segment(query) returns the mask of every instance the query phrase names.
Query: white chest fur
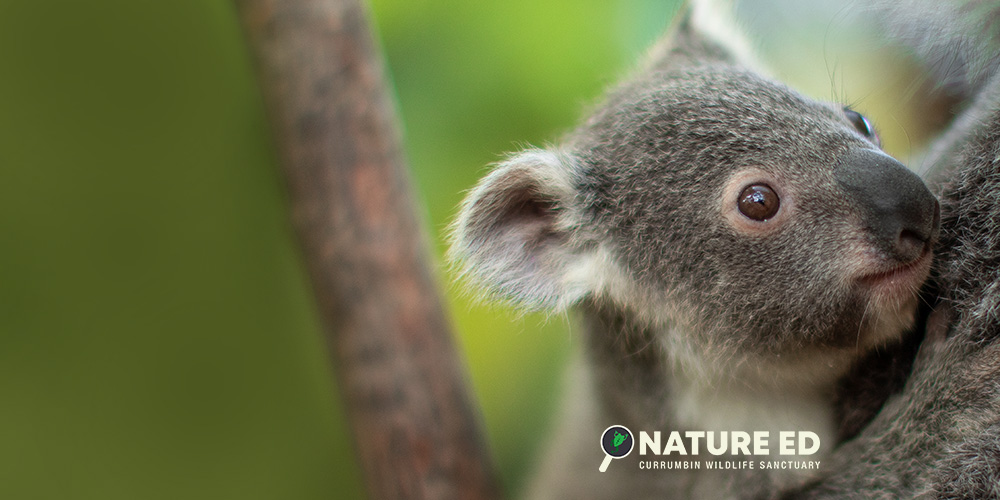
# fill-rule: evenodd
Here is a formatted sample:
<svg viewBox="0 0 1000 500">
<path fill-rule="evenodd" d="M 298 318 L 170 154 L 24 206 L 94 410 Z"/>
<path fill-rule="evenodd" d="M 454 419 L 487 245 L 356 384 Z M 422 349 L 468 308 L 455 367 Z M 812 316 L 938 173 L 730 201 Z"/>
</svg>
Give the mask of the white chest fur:
<svg viewBox="0 0 1000 500">
<path fill-rule="evenodd" d="M 725 458 L 756 458 L 779 457 L 786 460 L 820 460 L 834 444 L 835 430 L 831 398 L 826 387 L 780 387 L 750 384 L 739 380 L 715 381 L 687 381 L 680 379 L 674 389 L 673 410 L 679 426 L 685 430 L 713 432 L 718 440 L 722 431 L 746 433 L 755 439 L 754 449 L 764 450 L 767 456 L 741 457 L 732 455 L 736 450 L 730 449 Z M 782 454 L 781 437 L 791 435 L 797 437 L 804 433 L 814 434 L 820 441 L 818 450 L 806 456 Z"/>
</svg>

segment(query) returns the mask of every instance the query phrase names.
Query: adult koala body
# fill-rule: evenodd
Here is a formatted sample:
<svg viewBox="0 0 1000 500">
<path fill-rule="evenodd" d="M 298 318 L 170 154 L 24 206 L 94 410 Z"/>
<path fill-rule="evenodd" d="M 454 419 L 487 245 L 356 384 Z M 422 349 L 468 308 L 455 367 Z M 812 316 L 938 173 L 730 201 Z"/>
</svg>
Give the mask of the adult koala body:
<svg viewBox="0 0 1000 500">
<path fill-rule="evenodd" d="M 837 438 L 833 396 L 836 381 L 864 354 L 895 341 L 914 323 L 918 288 L 927 276 L 938 221 L 936 200 L 916 176 L 879 150 L 877 138 L 864 118 L 844 107 L 813 101 L 746 68 L 724 45 L 708 38 L 685 16 L 642 71 L 609 94 L 604 103 L 557 148 L 521 152 L 500 165 L 469 194 L 457 223 L 453 253 L 466 272 L 495 294 L 531 308 L 561 309 L 574 305 L 583 320 L 585 353 L 574 369 L 575 385 L 557 436 L 532 493 L 543 498 L 717 498 L 762 495 L 805 479 L 792 472 L 639 471 L 637 452 L 598 473 L 603 456 L 596 445 L 603 430 L 613 423 L 644 431 L 769 431 L 774 454 L 779 430 L 816 432 L 827 450 Z"/>
</svg>

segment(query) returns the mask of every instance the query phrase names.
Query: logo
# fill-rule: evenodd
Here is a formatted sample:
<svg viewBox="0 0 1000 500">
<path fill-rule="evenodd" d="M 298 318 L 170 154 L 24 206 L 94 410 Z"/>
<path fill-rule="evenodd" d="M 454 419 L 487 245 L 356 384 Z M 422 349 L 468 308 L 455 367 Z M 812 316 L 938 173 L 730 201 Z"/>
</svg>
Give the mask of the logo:
<svg viewBox="0 0 1000 500">
<path fill-rule="evenodd" d="M 625 458 L 633 449 L 634 441 L 632 432 L 624 426 L 614 425 L 609 427 L 602 433 L 601 440 L 601 447 L 606 456 L 600 466 L 600 472 L 605 472 L 613 459 Z"/>
</svg>

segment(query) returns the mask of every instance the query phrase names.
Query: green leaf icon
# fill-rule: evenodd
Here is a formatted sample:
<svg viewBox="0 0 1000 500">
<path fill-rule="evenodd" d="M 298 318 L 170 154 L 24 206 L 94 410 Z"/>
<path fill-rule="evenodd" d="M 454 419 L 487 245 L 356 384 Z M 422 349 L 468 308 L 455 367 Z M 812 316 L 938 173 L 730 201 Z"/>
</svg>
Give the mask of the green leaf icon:
<svg viewBox="0 0 1000 500">
<path fill-rule="evenodd" d="M 618 451 L 618 447 L 625 441 L 626 437 L 626 436 L 622 434 L 615 430 L 613 440 L 613 444 L 616 450 L 617 451 Z"/>
</svg>

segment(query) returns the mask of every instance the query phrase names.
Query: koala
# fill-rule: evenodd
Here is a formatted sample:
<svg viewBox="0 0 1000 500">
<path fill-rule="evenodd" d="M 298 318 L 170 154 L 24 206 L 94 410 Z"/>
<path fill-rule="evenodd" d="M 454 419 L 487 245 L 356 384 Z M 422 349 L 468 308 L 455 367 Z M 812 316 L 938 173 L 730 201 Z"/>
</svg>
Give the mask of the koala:
<svg viewBox="0 0 1000 500">
<path fill-rule="evenodd" d="M 901 393 L 890 396 L 874 418 L 857 436 L 834 449 L 822 474 L 801 488 L 790 488 L 781 499 L 896 498 L 984 499 L 1000 497 L 1000 278 L 995 271 L 1000 265 L 1000 246 L 997 241 L 1000 187 L 996 156 L 1000 150 L 1000 81 L 992 78 L 935 148 L 941 152 L 931 171 L 941 180 L 941 227 L 933 279 L 937 295 L 926 328 L 926 334 Z"/>
<path fill-rule="evenodd" d="M 790 489 L 780 496 L 787 499 L 883 498 L 1000 499 L 1000 278 L 996 271 L 1000 265 L 1000 203 L 1000 166 L 1000 76 L 998 69 L 1000 3 L 971 0 L 952 1 L 907 0 L 900 2 L 877 2 L 872 13 L 880 17 L 888 37 L 904 46 L 927 65 L 928 73 L 940 90 L 960 98 L 959 115 L 931 147 L 921 168 L 940 197 L 941 225 L 931 283 L 933 311 L 927 320 L 925 336 L 902 391 L 890 397 L 858 435 L 833 451 L 823 472 L 803 487 Z"/>
<path fill-rule="evenodd" d="M 454 227 L 451 255 L 463 273 L 492 296 L 530 310 L 573 311 L 580 321 L 583 351 L 571 368 L 571 387 L 555 437 L 528 495 L 540 498 L 753 498 L 790 490 L 815 477 L 798 471 L 640 470 L 638 452 L 616 462 L 605 472 L 597 472 L 604 456 L 596 444 L 603 430 L 614 423 L 642 431 L 768 431 L 774 441 L 780 431 L 810 431 L 820 439 L 821 450 L 807 459 L 822 461 L 838 440 L 836 385 L 860 359 L 898 342 L 918 321 L 918 291 L 929 275 L 940 219 L 938 202 L 920 178 L 880 150 L 878 136 L 866 118 L 848 107 L 812 100 L 761 74 L 732 40 L 716 37 L 697 12 L 686 13 L 635 74 L 613 89 L 582 123 L 554 147 L 517 152 L 501 163 L 466 196 Z"/>
</svg>

